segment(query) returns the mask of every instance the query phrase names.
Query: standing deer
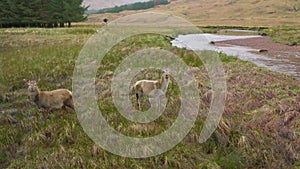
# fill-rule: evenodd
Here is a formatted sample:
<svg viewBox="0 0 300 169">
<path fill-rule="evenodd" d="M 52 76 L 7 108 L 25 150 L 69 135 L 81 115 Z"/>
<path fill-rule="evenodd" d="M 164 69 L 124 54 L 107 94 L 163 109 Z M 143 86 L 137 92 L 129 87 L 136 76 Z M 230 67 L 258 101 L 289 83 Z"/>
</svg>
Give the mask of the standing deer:
<svg viewBox="0 0 300 169">
<path fill-rule="evenodd" d="M 137 101 L 137 105 L 139 109 L 140 110 L 141 110 L 141 106 L 140 101 L 141 96 L 147 96 L 151 98 L 158 97 L 165 95 L 166 92 L 170 81 L 169 73 L 168 72 L 164 72 L 159 80 L 140 80 L 135 83 L 132 88 L 132 89 L 135 93 Z M 160 102 L 159 103 L 160 105 Z"/>
</svg>

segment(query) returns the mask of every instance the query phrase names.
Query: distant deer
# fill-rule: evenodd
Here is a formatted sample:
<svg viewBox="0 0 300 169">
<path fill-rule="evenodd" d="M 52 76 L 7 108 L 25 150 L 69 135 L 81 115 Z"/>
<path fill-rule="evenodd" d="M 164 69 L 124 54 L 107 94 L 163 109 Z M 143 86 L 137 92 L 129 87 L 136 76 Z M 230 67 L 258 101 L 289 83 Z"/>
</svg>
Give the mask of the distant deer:
<svg viewBox="0 0 300 169">
<path fill-rule="evenodd" d="M 132 89 L 135 93 L 137 101 L 137 105 L 139 109 L 140 110 L 141 110 L 141 106 L 140 101 L 141 96 L 147 96 L 151 98 L 158 97 L 165 94 L 167 90 L 170 80 L 169 74 L 168 72 L 164 72 L 159 80 L 140 80 L 135 83 L 132 88 Z"/>
<path fill-rule="evenodd" d="M 40 91 L 38 87 L 38 82 L 34 81 L 27 81 L 26 83 L 28 86 L 28 93 L 30 97 L 31 100 L 36 103 L 39 108 L 43 108 L 47 110 L 47 112 L 55 109 L 68 108 L 74 109 L 74 106 L 72 98 L 72 92 L 66 89 L 59 89 L 51 91 Z"/>
</svg>

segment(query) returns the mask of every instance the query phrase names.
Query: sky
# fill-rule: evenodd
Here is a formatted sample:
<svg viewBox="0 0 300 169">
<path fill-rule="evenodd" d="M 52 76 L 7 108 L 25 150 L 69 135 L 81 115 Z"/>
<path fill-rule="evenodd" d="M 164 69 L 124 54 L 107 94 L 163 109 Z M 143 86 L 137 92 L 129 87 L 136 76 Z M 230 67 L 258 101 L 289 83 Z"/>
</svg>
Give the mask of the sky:
<svg viewBox="0 0 300 169">
<path fill-rule="evenodd" d="M 106 8 L 110 7 L 119 6 L 125 4 L 133 3 L 135 2 L 139 2 L 150 1 L 148 0 L 84 0 L 83 3 L 85 5 L 90 5 L 89 10 L 92 10 Z"/>
</svg>

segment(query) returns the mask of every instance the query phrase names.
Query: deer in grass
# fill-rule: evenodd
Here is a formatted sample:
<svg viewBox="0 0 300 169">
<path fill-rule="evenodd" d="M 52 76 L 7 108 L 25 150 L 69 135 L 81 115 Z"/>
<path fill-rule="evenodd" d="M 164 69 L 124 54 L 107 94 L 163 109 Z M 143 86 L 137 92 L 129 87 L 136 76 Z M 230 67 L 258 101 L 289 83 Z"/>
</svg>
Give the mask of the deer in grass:
<svg viewBox="0 0 300 169">
<path fill-rule="evenodd" d="M 141 96 L 147 96 L 151 98 L 156 98 L 166 94 L 167 89 L 170 82 L 170 77 L 168 72 L 166 71 L 164 71 L 164 72 L 159 80 L 140 80 L 135 83 L 132 88 L 132 91 L 135 93 L 137 101 L 137 105 L 139 109 L 140 110 L 141 110 L 141 106 L 140 102 Z M 160 98 L 158 98 L 159 103 L 157 104 L 160 104 Z"/>
<path fill-rule="evenodd" d="M 23 80 L 26 81 L 26 85 L 28 86 L 28 94 L 30 98 L 39 108 L 43 108 L 47 110 L 47 112 L 51 111 L 55 109 L 68 108 L 74 109 L 74 106 L 72 98 L 72 92 L 67 89 L 60 89 L 49 91 L 40 91 L 38 87 L 38 82 L 36 81 L 29 81 Z"/>
</svg>

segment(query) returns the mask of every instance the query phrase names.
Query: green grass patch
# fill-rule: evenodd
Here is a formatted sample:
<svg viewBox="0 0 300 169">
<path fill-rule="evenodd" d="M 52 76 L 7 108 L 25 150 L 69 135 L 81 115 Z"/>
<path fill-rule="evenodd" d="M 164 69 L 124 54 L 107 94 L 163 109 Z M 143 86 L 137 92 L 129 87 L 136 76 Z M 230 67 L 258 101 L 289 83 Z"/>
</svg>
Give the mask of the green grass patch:
<svg viewBox="0 0 300 169">
<path fill-rule="evenodd" d="M 73 70 L 79 53 L 87 40 L 99 28 L 87 25 L 70 28 L 49 29 L 27 28 L 0 29 L 0 64 L 1 68 L 0 77 L 0 168 L 105 168 L 251 168 L 265 168 L 274 163 L 288 165 L 284 155 L 288 153 L 289 149 L 285 147 L 275 150 L 277 142 L 271 140 L 277 140 L 283 145 L 296 145 L 292 140 L 278 138 L 272 129 L 264 130 L 266 122 L 271 126 L 279 125 L 274 120 L 282 118 L 287 113 L 284 106 L 280 108 L 278 104 L 286 100 L 284 104 L 296 110 L 294 101 L 299 95 L 299 87 L 297 82 L 285 76 L 257 67 L 253 64 L 223 54 L 219 54 L 227 73 L 229 91 L 223 120 L 227 122 L 219 126 L 216 133 L 204 144 L 199 144 L 198 138 L 204 123 L 210 105 L 208 91 L 210 90 L 208 77 L 201 60 L 194 52 L 174 47 L 170 44 L 170 38 L 161 35 L 151 34 L 144 34 L 131 37 L 114 46 L 106 55 L 100 64 L 96 79 L 98 101 L 99 107 L 110 125 L 125 135 L 137 137 L 146 137 L 156 135 L 166 130 L 172 125 L 178 114 L 180 100 L 179 85 L 175 82 L 170 84 L 167 95 L 169 101 L 165 113 L 158 119 L 145 127 L 141 125 L 130 122 L 119 114 L 113 104 L 110 89 L 112 74 L 124 58 L 140 50 L 148 48 L 160 48 L 171 52 L 178 56 L 189 66 L 200 68 L 195 74 L 199 88 L 200 104 L 199 116 L 193 128 L 183 141 L 171 150 L 155 157 L 143 159 L 133 159 L 123 158 L 110 153 L 95 144 L 85 133 L 79 123 L 75 112 L 68 112 L 64 110 L 57 110 L 50 113 L 48 119 L 42 115 L 43 110 L 39 110 L 28 98 L 23 79 L 40 80 L 40 88 L 45 91 L 60 88 L 71 89 Z M 162 73 L 157 70 L 148 70 L 148 72 L 139 74 L 133 81 L 145 78 L 147 74 L 152 79 L 158 79 Z M 149 106 L 146 97 L 143 101 L 145 111 Z M 270 112 L 276 114 L 275 118 L 268 118 Z M 132 103 L 136 102 L 133 96 Z M 278 158 L 273 160 L 272 156 Z"/>
<path fill-rule="evenodd" d="M 298 26 L 280 26 L 276 27 L 271 27 L 260 32 L 262 35 L 262 33 L 266 33 L 269 37 L 270 36 L 273 41 L 277 42 L 282 43 L 293 46 L 296 45 L 300 45 L 300 27 Z"/>
</svg>

